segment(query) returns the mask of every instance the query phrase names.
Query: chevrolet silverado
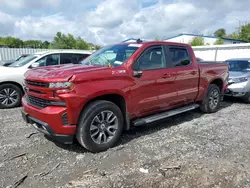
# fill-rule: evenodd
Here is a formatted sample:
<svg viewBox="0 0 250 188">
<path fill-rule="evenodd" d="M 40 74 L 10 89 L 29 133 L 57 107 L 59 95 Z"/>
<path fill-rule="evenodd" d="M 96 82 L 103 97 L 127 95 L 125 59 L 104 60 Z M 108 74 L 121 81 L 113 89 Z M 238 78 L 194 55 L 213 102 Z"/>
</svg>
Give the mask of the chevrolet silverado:
<svg viewBox="0 0 250 188">
<path fill-rule="evenodd" d="M 22 100 L 22 115 L 24 120 L 43 133 L 60 142 L 67 144 L 72 144 L 75 137 L 81 145 L 92 152 L 99 152 L 104 151 L 116 145 L 123 131 L 128 130 L 133 126 L 140 126 L 198 108 L 205 113 L 212 113 L 217 111 L 220 106 L 220 102 L 227 87 L 228 75 L 228 65 L 225 63 L 205 63 L 207 62 L 198 63 L 191 46 L 184 44 L 160 41 L 146 42 L 139 42 L 132 43 L 122 43 L 103 47 L 77 65 L 68 65 L 39 68 L 25 72 L 25 94 Z"/>
</svg>

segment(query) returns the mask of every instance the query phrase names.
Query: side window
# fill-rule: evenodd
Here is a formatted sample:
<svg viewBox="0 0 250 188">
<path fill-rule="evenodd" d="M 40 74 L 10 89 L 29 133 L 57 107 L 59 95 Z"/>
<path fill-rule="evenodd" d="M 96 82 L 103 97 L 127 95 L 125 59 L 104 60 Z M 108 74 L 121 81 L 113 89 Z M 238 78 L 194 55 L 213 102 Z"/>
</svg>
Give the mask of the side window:
<svg viewBox="0 0 250 188">
<path fill-rule="evenodd" d="M 50 54 L 52 55 L 48 55 L 44 57 L 37 61 L 38 64 L 39 62 L 39 67 L 46 66 L 59 65 L 59 54 Z"/>
<path fill-rule="evenodd" d="M 67 53 L 63 53 L 65 54 L 61 54 L 60 59 L 60 64 L 68 64 L 72 63 L 73 64 L 77 64 L 89 55 L 87 54 L 79 54 Z"/>
<path fill-rule="evenodd" d="M 60 57 L 60 64 L 67 64 L 74 63 L 74 60 L 72 55 L 74 54 L 66 53 L 65 54 L 61 54 Z M 77 58 L 75 61 L 77 62 Z"/>
<path fill-rule="evenodd" d="M 185 66 L 190 64 L 191 63 L 188 52 L 186 48 L 178 48 L 170 47 L 169 49 L 173 64 L 174 67 Z"/>
<path fill-rule="evenodd" d="M 89 54 L 74 54 L 77 56 L 78 60 L 78 62 L 82 61 L 83 60 L 89 56 Z"/>
<path fill-rule="evenodd" d="M 164 68 L 166 67 L 165 65 L 163 49 L 161 46 L 156 46 L 158 47 L 152 47 L 148 49 L 145 51 L 134 65 L 134 69 L 137 70 L 151 70 Z"/>
</svg>

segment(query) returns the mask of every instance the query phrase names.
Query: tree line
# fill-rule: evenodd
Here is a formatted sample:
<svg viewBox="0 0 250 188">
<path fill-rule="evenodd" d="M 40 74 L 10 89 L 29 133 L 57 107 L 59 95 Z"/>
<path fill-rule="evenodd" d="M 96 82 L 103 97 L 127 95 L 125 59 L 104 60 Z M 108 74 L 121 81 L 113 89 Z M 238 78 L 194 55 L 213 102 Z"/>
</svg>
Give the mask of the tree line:
<svg viewBox="0 0 250 188">
<path fill-rule="evenodd" d="M 250 24 L 246 24 L 241 26 L 236 31 L 230 34 L 227 34 L 226 29 L 222 28 L 219 29 L 214 32 L 214 36 L 218 37 L 214 44 L 217 45 L 225 44 L 224 43 L 223 38 L 227 38 L 231 39 L 240 40 L 247 42 L 250 42 Z M 200 37 L 195 37 L 190 41 L 190 45 L 193 46 L 198 46 L 207 45 L 204 42 L 204 38 Z"/>
<path fill-rule="evenodd" d="M 21 39 L 9 36 L 5 37 L 0 37 L 0 47 L 17 48 L 33 48 L 52 49 L 73 49 L 92 50 L 96 50 L 100 49 L 100 46 L 89 43 L 80 37 L 75 37 L 71 34 L 66 34 L 59 32 L 57 32 L 57 33 L 54 37 L 52 42 L 47 41 L 35 40 L 21 40 Z"/>
<path fill-rule="evenodd" d="M 61 32 L 57 32 L 57 33 L 54 37 L 52 42 L 47 41 L 35 40 L 21 40 L 21 39 L 9 36 L 5 37 L 0 37 L 0 47 L 17 48 L 33 48 L 54 49 L 75 49 L 92 50 L 96 50 L 100 49 L 100 46 L 89 43 L 80 37 L 75 37 L 71 34 L 65 34 Z M 226 29 L 222 28 L 219 29 L 214 32 L 214 36 L 218 37 L 214 44 L 216 45 L 220 45 L 224 43 L 223 38 L 226 38 L 238 40 L 242 40 L 246 42 L 250 42 L 250 24 L 246 24 L 241 26 L 236 31 L 230 34 L 227 34 Z M 189 44 L 192 46 L 199 46 L 206 45 L 204 42 L 204 38 L 200 37 L 195 37 L 191 40 Z M 159 40 L 158 36 L 157 38 L 156 36 L 155 40 Z"/>
</svg>

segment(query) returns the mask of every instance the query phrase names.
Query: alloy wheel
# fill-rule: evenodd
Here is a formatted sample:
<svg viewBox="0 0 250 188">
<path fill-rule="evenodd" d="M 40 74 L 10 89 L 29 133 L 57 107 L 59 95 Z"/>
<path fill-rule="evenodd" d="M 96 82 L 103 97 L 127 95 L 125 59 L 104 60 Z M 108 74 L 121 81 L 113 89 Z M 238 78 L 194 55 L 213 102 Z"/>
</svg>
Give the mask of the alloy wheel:
<svg viewBox="0 0 250 188">
<path fill-rule="evenodd" d="M 93 141 L 98 144 L 104 144 L 110 142 L 115 135 L 118 129 L 118 119 L 116 115 L 113 112 L 109 111 L 102 111 L 102 112 L 95 116 L 91 123 L 90 130 L 90 134 Z"/>
<path fill-rule="evenodd" d="M 209 100 L 209 105 L 211 109 L 215 109 L 216 108 L 218 104 L 220 99 L 220 95 L 218 90 L 216 89 L 215 89 L 210 93 Z"/>
<path fill-rule="evenodd" d="M 0 93 L 0 102 L 2 105 L 9 106 L 17 102 L 18 98 L 18 94 L 17 91 L 11 88 L 5 88 L 1 90 Z"/>
</svg>

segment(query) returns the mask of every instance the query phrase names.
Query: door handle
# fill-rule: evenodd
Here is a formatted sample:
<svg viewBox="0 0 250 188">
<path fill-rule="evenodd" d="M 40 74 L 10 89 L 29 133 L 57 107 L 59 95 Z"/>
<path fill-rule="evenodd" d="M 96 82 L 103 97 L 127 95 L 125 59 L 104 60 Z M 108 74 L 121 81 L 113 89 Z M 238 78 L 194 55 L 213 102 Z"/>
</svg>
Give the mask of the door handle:
<svg viewBox="0 0 250 188">
<path fill-rule="evenodd" d="M 163 78 L 168 78 L 172 76 L 172 75 L 168 73 L 164 73 L 162 77 Z"/>
<path fill-rule="evenodd" d="M 133 76 L 138 78 L 142 76 L 142 71 L 133 71 Z"/>
<path fill-rule="evenodd" d="M 192 71 L 191 74 L 192 75 L 196 75 L 196 71 Z"/>
</svg>

